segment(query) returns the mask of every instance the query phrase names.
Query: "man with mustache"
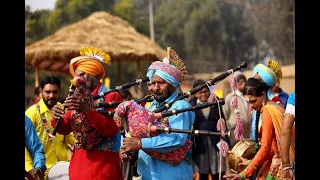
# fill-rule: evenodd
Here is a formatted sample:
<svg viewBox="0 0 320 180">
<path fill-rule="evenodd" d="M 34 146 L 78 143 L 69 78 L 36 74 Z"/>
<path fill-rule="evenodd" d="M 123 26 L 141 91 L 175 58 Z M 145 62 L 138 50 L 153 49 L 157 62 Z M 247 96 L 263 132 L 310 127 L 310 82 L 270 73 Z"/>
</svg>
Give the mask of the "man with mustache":
<svg viewBox="0 0 320 180">
<path fill-rule="evenodd" d="M 56 131 L 63 134 L 73 132 L 76 140 L 74 151 L 70 161 L 69 172 L 69 180 L 124 180 L 120 165 L 119 153 L 121 141 L 121 134 L 112 116 L 107 116 L 100 113 L 96 110 L 104 110 L 113 111 L 116 107 L 108 107 L 94 108 L 90 99 L 91 95 L 94 96 L 103 94 L 109 90 L 102 82 L 108 70 L 108 66 L 111 62 L 111 56 L 102 50 L 95 47 L 81 47 L 79 51 L 81 55 L 70 59 L 69 72 L 75 80 L 80 78 L 85 79 L 88 95 L 79 96 L 76 92 L 82 88 L 77 88 L 74 94 L 67 97 L 64 106 L 68 107 L 66 112 L 61 105 L 55 105 L 52 109 L 53 116 L 52 123 L 56 123 L 59 118 L 61 118 Z M 92 103 L 111 102 L 119 102 L 123 100 L 118 92 L 111 92 L 96 100 Z"/>
<path fill-rule="evenodd" d="M 25 113 L 31 120 L 36 130 L 38 136 L 43 145 L 44 152 L 46 157 L 46 164 L 47 170 L 44 175 L 47 176 L 50 169 L 56 162 L 61 161 L 68 161 L 68 144 L 73 146 L 74 140 L 72 133 L 66 135 L 56 134 L 56 138 L 50 138 L 47 133 L 53 131 L 53 127 L 50 120 L 52 115 L 51 110 L 54 105 L 59 104 L 58 100 L 60 96 L 61 88 L 61 83 L 58 77 L 50 76 L 43 79 L 40 84 L 40 88 L 41 100 L 37 103 L 28 108 Z M 25 152 L 25 167 L 27 172 L 32 175 L 33 163 L 32 158 L 27 150 Z"/>
<path fill-rule="evenodd" d="M 176 165 L 172 165 L 162 160 L 153 158 L 145 152 L 145 150 L 163 153 L 169 153 L 183 146 L 187 139 L 191 140 L 191 135 L 180 133 L 162 133 L 157 136 L 139 139 L 137 138 L 124 138 L 121 148 L 121 153 L 125 153 L 139 150 L 138 157 L 138 165 L 137 170 L 140 175 L 142 180 L 170 180 L 174 179 L 191 180 L 193 174 L 191 165 L 192 161 L 191 152 L 191 148 L 183 160 Z M 147 74 L 150 80 L 150 90 L 155 93 L 155 99 L 150 105 L 146 106 L 147 110 L 152 111 L 158 107 L 161 103 L 166 102 L 168 103 L 174 101 L 178 96 L 178 87 L 183 80 L 187 73 L 185 65 L 175 52 L 175 51 L 168 47 L 168 56 L 162 61 L 156 61 L 149 66 Z M 195 118 L 195 113 L 191 111 L 181 113 L 161 119 L 162 122 L 167 122 L 171 128 L 190 130 Z M 177 100 L 168 110 L 178 109 L 189 108 L 190 104 L 185 100 Z"/>
</svg>

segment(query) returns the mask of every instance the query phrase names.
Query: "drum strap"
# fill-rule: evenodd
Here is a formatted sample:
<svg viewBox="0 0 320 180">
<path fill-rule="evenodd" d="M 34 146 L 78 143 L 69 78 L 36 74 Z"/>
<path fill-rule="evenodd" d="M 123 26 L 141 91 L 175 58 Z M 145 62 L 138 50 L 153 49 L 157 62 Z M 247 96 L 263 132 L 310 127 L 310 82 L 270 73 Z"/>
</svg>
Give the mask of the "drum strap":
<svg viewBox="0 0 320 180">
<path fill-rule="evenodd" d="M 50 134 L 50 127 L 48 123 L 47 122 L 47 117 L 46 113 L 43 113 L 41 116 L 40 111 L 40 106 L 37 102 L 36 106 L 38 111 L 37 112 L 38 117 L 42 120 L 41 121 L 42 125 L 45 130 L 47 134 L 47 136 L 51 145 L 53 146 L 53 150 L 55 155 L 57 159 L 57 161 L 60 161 L 58 156 L 57 155 L 54 143 L 52 139 L 48 134 L 49 132 Z"/>
</svg>

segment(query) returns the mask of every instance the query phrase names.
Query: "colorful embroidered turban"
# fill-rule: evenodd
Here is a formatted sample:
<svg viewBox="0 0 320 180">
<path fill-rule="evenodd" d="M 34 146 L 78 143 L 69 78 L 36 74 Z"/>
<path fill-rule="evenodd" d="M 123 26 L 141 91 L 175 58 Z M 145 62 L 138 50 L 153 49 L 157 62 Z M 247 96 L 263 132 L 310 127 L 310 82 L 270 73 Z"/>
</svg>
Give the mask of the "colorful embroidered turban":
<svg viewBox="0 0 320 180">
<path fill-rule="evenodd" d="M 164 58 L 163 61 L 156 61 L 151 64 L 148 69 L 147 75 L 150 80 L 152 79 L 153 74 L 155 74 L 159 76 L 174 87 L 178 86 L 184 79 L 187 73 L 186 68 L 184 64 L 180 58 L 178 56 L 174 50 L 169 47 L 167 49 L 167 57 Z"/>
<path fill-rule="evenodd" d="M 93 47 L 86 48 L 88 47 L 82 47 L 81 49 L 80 47 L 80 52 L 81 56 L 76 57 L 70 60 L 69 71 L 72 76 L 74 76 L 76 68 L 92 75 L 96 75 L 100 77 L 100 79 L 103 79 L 105 75 L 106 69 L 105 69 L 107 64 L 110 64 L 110 60 L 111 62 L 110 56 L 101 50 Z"/>
</svg>

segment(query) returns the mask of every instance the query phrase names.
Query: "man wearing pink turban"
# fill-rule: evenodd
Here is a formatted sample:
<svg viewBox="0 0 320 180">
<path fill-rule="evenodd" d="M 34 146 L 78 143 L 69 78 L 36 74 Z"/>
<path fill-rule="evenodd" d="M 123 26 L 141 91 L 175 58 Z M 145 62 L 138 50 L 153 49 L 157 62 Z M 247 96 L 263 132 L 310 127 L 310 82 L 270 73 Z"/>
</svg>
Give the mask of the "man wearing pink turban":
<svg viewBox="0 0 320 180">
<path fill-rule="evenodd" d="M 138 174 L 140 174 L 142 180 L 171 180 L 175 179 L 188 180 L 192 179 L 193 173 L 191 163 L 192 165 L 191 149 L 187 154 L 184 160 L 182 160 L 178 165 L 172 165 L 162 160 L 153 158 L 144 151 L 152 151 L 162 153 L 169 153 L 181 147 L 185 144 L 187 139 L 191 140 L 191 135 L 180 133 L 169 133 L 171 134 L 162 133 L 152 137 L 137 139 L 139 138 L 124 138 L 122 147 L 121 148 L 121 152 L 139 151 L 138 156 Z M 149 77 L 153 93 L 155 93 L 155 99 L 151 104 L 145 107 L 150 111 L 152 111 L 164 102 L 168 103 L 174 101 L 178 96 L 177 88 L 183 80 L 187 73 L 185 65 L 172 48 L 167 48 L 168 56 L 162 61 L 157 61 L 151 64 L 148 69 L 147 76 Z M 173 128 L 187 130 L 191 130 L 195 117 L 195 113 L 192 111 L 187 111 L 179 114 L 161 119 L 161 121 L 166 121 L 172 129 Z M 190 104 L 185 100 L 178 100 L 170 107 L 167 109 L 170 111 L 174 109 L 190 108 Z"/>
</svg>

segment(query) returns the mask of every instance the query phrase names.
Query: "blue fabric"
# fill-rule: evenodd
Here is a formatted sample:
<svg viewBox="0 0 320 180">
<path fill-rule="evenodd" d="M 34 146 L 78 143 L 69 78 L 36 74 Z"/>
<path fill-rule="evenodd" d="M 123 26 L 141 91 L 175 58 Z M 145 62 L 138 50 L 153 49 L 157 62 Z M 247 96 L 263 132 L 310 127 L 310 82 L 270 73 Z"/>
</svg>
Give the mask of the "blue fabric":
<svg viewBox="0 0 320 180">
<path fill-rule="evenodd" d="M 140 150 L 138 154 L 138 172 L 142 177 L 143 180 L 177 180 L 175 179 L 184 180 L 191 180 L 193 174 L 192 167 L 184 160 L 176 166 L 172 166 L 166 162 L 155 159 L 145 153 L 144 151 Z M 146 150 L 150 150 L 162 153 L 167 153 L 172 151 L 184 145 L 185 142 L 189 135 L 185 133 L 163 133 L 155 137 L 147 138 L 141 138 L 142 145 L 142 149 Z M 170 127 L 178 129 L 182 129 L 186 130 L 191 129 L 193 123 L 195 119 L 195 114 L 192 110 L 187 112 L 181 113 L 168 117 Z M 187 108 L 191 105 L 185 100 L 179 100 L 174 103 L 169 110 Z M 171 102 L 178 96 L 178 92 L 176 90 L 165 102 Z M 151 105 L 149 111 L 153 111 L 159 104 L 158 102 L 154 100 Z M 191 149 L 189 152 L 189 156 L 191 159 Z"/>
<path fill-rule="evenodd" d="M 93 149 L 98 150 L 104 150 L 103 146 L 104 147 L 108 147 L 103 145 L 111 144 L 111 149 L 109 149 L 113 152 L 118 152 L 120 151 L 121 141 L 121 135 L 119 130 L 116 135 L 113 137 L 109 138 L 105 138 L 102 143 L 99 144 Z M 98 90 L 98 94 L 103 93 L 101 92 L 105 92 L 110 89 L 108 88 L 102 84 L 100 88 Z M 104 102 L 104 99 L 99 97 L 98 102 Z M 101 107 L 103 108 L 97 108 L 97 110 L 102 110 L 105 108 Z"/>
<path fill-rule="evenodd" d="M 279 99 L 280 99 L 284 106 L 284 108 L 286 108 L 287 102 L 289 95 L 286 93 L 280 88 L 279 87 L 280 93 L 277 95 Z M 268 99 L 272 99 L 274 97 L 272 96 L 276 96 L 271 92 L 271 89 L 269 89 L 267 93 Z"/>
<path fill-rule="evenodd" d="M 176 87 L 180 84 L 176 79 L 167 73 L 163 71 L 159 70 L 151 69 L 149 69 L 147 73 L 147 75 L 150 81 L 151 81 L 153 74 L 156 74 L 157 75 L 173 86 Z"/>
<path fill-rule="evenodd" d="M 295 92 L 294 92 L 290 94 L 288 98 L 287 104 L 291 104 L 291 105 L 295 106 Z M 294 156 L 293 167 L 293 171 L 295 174 L 295 158 Z"/>
<path fill-rule="evenodd" d="M 256 110 L 253 110 L 252 116 L 251 131 L 250 135 L 250 139 L 255 141 L 255 136 L 256 122 Z M 260 114 L 259 123 L 261 120 L 261 116 Z"/>
<path fill-rule="evenodd" d="M 293 172 L 295 175 L 295 158 L 294 156 L 293 165 Z"/>
<path fill-rule="evenodd" d="M 32 158 L 33 164 L 33 169 L 40 168 L 41 168 L 42 172 L 45 172 L 47 168 L 46 167 L 45 162 L 46 164 L 46 158 L 45 158 L 43 146 L 40 140 L 32 123 L 30 118 L 29 117 L 25 115 L 25 146 L 30 154 Z"/>
<path fill-rule="evenodd" d="M 274 82 L 273 75 L 276 79 L 276 76 L 274 72 L 269 68 L 266 66 L 262 64 L 258 64 L 258 65 L 254 67 L 253 71 L 253 75 L 255 75 L 257 72 L 261 78 L 269 87 L 273 87 L 275 84 L 275 80 Z M 262 66 L 261 65 L 270 70 L 271 73 L 272 71 L 272 74 L 271 74 L 265 70 L 258 66 Z"/>
<path fill-rule="evenodd" d="M 289 95 L 280 88 L 280 94 L 279 92 L 278 96 L 283 103 L 285 108 L 286 106 Z"/>
<path fill-rule="evenodd" d="M 212 84 L 210 87 L 210 96 L 214 91 L 214 86 Z"/>
<path fill-rule="evenodd" d="M 295 92 L 294 92 L 289 95 L 287 103 L 292 105 L 295 106 Z"/>
</svg>

